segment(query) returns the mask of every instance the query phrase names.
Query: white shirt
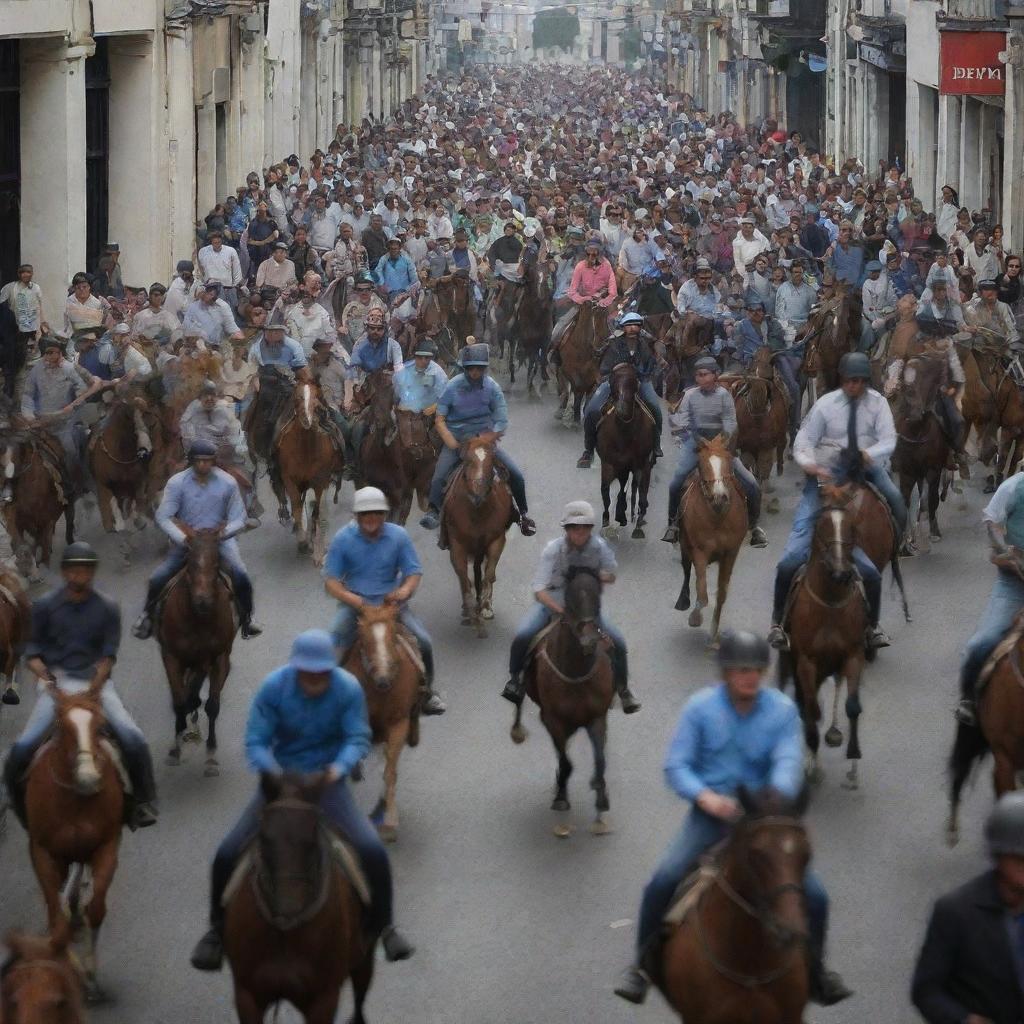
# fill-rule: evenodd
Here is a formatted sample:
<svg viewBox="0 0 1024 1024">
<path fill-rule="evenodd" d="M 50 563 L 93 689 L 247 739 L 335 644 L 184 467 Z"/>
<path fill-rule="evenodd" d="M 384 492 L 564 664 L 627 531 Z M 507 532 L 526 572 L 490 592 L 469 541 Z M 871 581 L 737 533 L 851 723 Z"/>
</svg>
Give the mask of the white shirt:
<svg viewBox="0 0 1024 1024">
<path fill-rule="evenodd" d="M 841 451 L 847 447 L 850 402 L 842 388 L 825 395 L 816 402 L 799 430 L 793 446 L 794 459 L 805 471 L 817 466 L 833 469 Z M 875 390 L 868 388 L 858 401 L 856 423 L 858 449 L 867 453 L 873 463 L 884 467 L 896 447 L 897 437 L 893 418 L 888 401 Z"/>
<path fill-rule="evenodd" d="M 214 281 L 229 287 L 236 287 L 242 284 L 243 278 L 239 256 L 235 249 L 223 244 L 218 252 L 212 245 L 207 245 L 198 252 L 198 261 L 205 281 L 209 282 Z"/>
<path fill-rule="evenodd" d="M 183 278 L 175 277 L 168 288 L 163 308 L 169 311 L 181 320 L 187 307 L 197 297 L 199 290 L 199 282 L 194 280 L 191 285 L 187 285 Z"/>
<path fill-rule="evenodd" d="M 732 243 L 734 259 L 734 266 L 737 273 L 746 281 L 747 277 L 747 265 L 753 263 L 757 255 L 770 249 L 770 244 L 767 238 L 755 228 L 749 240 L 743 237 L 742 233 L 736 236 Z"/>
<path fill-rule="evenodd" d="M 880 318 L 884 315 L 883 311 L 890 312 L 895 309 L 898 300 L 894 288 L 887 278 L 881 277 L 876 281 L 872 281 L 869 277 L 864 283 L 862 288 L 863 316 L 870 321 Z"/>
<path fill-rule="evenodd" d="M 287 333 L 301 344 L 307 358 L 312 354 L 313 343 L 317 338 L 326 336 L 334 339 L 336 332 L 335 327 L 329 311 L 317 302 L 313 303 L 307 310 L 300 301 L 290 310 L 286 318 Z"/>
</svg>

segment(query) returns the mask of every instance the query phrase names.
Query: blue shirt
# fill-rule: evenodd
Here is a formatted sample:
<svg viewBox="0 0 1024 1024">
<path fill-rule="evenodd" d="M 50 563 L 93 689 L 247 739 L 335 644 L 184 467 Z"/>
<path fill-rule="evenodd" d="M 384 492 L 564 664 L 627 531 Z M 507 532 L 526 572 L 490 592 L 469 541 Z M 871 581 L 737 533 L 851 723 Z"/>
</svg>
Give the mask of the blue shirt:
<svg viewBox="0 0 1024 1024">
<path fill-rule="evenodd" d="M 399 343 L 385 334 L 380 341 L 375 342 L 370 339 L 365 333 L 355 344 L 350 358 L 349 371 L 351 377 L 357 369 L 369 374 L 386 367 L 390 367 L 397 373 L 404 365 L 402 350 Z"/>
<path fill-rule="evenodd" d="M 983 522 L 1006 526 L 1006 541 L 1013 546 L 1024 548 L 1024 485 L 1024 474 L 1017 473 L 999 485 L 983 512 Z"/>
<path fill-rule="evenodd" d="M 852 244 L 845 250 L 837 242 L 827 264 L 834 269 L 837 278 L 848 282 L 859 287 L 863 282 L 864 251 L 862 247 Z"/>
<path fill-rule="evenodd" d="M 376 539 L 366 538 L 355 520 L 335 533 L 326 557 L 323 572 L 325 578 L 338 580 L 349 590 L 359 595 L 372 604 L 380 604 L 384 597 L 410 576 L 422 575 L 423 569 L 410 537 L 403 527 L 392 523 L 384 523 L 381 532 Z"/>
<path fill-rule="evenodd" d="M 185 535 L 172 520 L 177 518 L 194 529 L 215 529 L 223 526 L 225 536 L 230 537 L 244 529 L 246 513 L 237 482 L 226 471 L 213 467 L 206 483 L 201 483 L 191 467 L 172 476 L 167 483 L 156 516 L 157 523 L 175 544 L 185 543 Z"/>
<path fill-rule="evenodd" d="M 408 255 L 402 251 L 395 260 L 388 253 L 380 258 L 374 271 L 374 280 L 389 294 L 405 291 L 412 287 L 418 280 L 413 262 Z"/>
<path fill-rule="evenodd" d="M 693 802 L 703 790 L 710 789 L 718 794 L 732 796 L 742 784 L 752 791 L 771 786 L 784 797 L 795 798 L 803 782 L 803 737 L 797 706 L 789 697 L 774 689 L 760 689 L 751 712 L 740 716 L 730 699 L 724 682 L 698 691 L 686 702 L 667 755 L 664 768 L 667 785 L 682 798 Z"/>
<path fill-rule="evenodd" d="M 293 369 L 298 369 L 306 366 L 307 362 L 302 345 L 296 340 L 287 335 L 283 337 L 281 345 L 270 345 L 263 336 L 253 347 L 252 352 L 256 363 L 260 366 L 279 365 Z"/>
<path fill-rule="evenodd" d="M 399 406 L 419 413 L 436 404 L 440 399 L 448 385 L 449 380 L 443 369 L 436 362 L 431 361 L 424 372 L 418 371 L 414 360 L 406 364 L 394 377 L 394 392 Z"/>
<path fill-rule="evenodd" d="M 454 438 L 460 442 L 489 431 L 503 432 L 507 429 L 508 421 L 507 405 L 500 386 L 486 373 L 479 382 L 473 382 L 464 374 L 460 374 L 449 382 L 438 404 L 437 414 L 443 417 Z"/>
<path fill-rule="evenodd" d="M 253 772 L 286 772 L 309 773 L 333 767 L 344 777 L 370 751 L 371 734 L 363 690 L 353 675 L 344 669 L 333 668 L 329 688 L 317 698 L 308 697 L 300 688 L 295 668 L 284 666 L 272 672 L 262 683 L 251 706 L 245 737 L 246 761 Z"/>
<path fill-rule="evenodd" d="M 88 679 L 93 676 L 96 663 L 105 658 L 116 658 L 120 640 L 121 621 L 118 606 L 94 590 L 82 601 L 72 601 L 66 588 L 60 587 L 32 604 L 31 637 L 24 650 L 25 659 L 37 657 L 51 670 L 59 669 L 76 678 Z"/>
</svg>

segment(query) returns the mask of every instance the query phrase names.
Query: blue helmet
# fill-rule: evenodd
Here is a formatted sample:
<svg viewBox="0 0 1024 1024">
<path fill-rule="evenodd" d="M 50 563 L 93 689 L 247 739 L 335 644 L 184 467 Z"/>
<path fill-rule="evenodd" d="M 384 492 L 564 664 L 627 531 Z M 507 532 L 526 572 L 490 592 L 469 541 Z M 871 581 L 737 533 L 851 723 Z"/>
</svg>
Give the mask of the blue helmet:
<svg viewBox="0 0 1024 1024">
<path fill-rule="evenodd" d="M 297 670 L 316 673 L 330 671 L 337 665 L 335 648 L 330 633 L 321 629 L 310 629 L 298 635 L 293 642 L 289 664 Z"/>
<path fill-rule="evenodd" d="M 190 460 L 197 458 L 215 458 L 218 450 L 210 440 L 200 438 L 193 441 L 188 450 L 188 456 Z"/>
<path fill-rule="evenodd" d="M 645 322 L 643 316 L 635 312 L 630 311 L 624 314 L 618 319 L 617 324 L 620 328 L 631 324 L 638 324 L 642 326 Z"/>
</svg>

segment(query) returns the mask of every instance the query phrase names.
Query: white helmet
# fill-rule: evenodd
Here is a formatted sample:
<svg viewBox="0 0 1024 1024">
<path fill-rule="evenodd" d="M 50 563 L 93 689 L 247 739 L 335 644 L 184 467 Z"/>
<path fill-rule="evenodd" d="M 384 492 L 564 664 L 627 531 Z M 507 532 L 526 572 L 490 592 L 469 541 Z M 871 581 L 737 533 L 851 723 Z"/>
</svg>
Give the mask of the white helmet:
<svg viewBox="0 0 1024 1024">
<path fill-rule="evenodd" d="M 596 522 L 596 515 L 593 507 L 588 501 L 579 500 L 570 502 L 565 506 L 561 522 L 561 526 L 579 525 L 594 526 Z"/>
<path fill-rule="evenodd" d="M 389 503 L 381 490 L 375 487 L 368 486 L 360 489 L 355 492 L 353 504 L 353 513 L 357 514 L 373 512 L 382 512 L 386 513 L 390 511 Z"/>
</svg>

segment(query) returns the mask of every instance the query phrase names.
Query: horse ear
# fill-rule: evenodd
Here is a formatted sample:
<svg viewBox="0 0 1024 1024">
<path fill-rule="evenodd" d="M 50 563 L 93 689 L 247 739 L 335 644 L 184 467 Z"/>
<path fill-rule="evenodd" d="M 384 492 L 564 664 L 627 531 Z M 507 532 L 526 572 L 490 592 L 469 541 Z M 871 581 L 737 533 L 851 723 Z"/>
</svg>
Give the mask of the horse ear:
<svg viewBox="0 0 1024 1024">
<path fill-rule="evenodd" d="M 260 777 L 260 784 L 261 792 L 266 802 L 270 803 L 277 799 L 280 795 L 282 788 L 282 781 L 280 776 L 276 774 L 268 772 L 263 772 Z"/>
</svg>

